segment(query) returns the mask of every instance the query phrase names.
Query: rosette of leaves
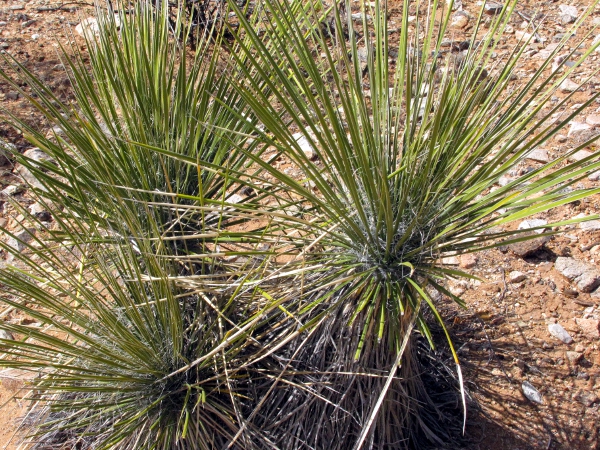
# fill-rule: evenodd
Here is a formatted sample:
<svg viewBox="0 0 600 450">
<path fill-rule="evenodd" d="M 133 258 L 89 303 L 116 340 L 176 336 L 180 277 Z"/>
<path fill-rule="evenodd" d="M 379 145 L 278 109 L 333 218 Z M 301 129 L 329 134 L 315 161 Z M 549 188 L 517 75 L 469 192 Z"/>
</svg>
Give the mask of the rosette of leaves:
<svg viewBox="0 0 600 450">
<path fill-rule="evenodd" d="M 81 51 L 76 42 L 63 49 L 63 59 L 76 97 L 72 103 L 61 102 L 42 81 L 16 60 L 9 61 L 15 71 L 0 72 L 53 126 L 49 134 L 31 127 L 8 112 L 11 121 L 46 157 L 33 158 L 17 153 L 13 155 L 29 176 L 26 180 L 35 188 L 42 190 L 44 201 L 82 217 L 93 217 L 90 228 L 115 229 L 127 220 L 130 213 L 141 218 L 148 234 L 164 237 L 162 245 L 168 245 L 172 254 L 189 254 L 190 248 L 198 245 L 211 229 L 214 234 L 226 220 L 232 226 L 237 220 L 220 214 L 230 204 L 244 203 L 249 197 L 242 194 L 239 173 L 248 171 L 249 160 L 239 148 L 251 153 L 258 141 L 249 138 L 256 122 L 241 97 L 231 87 L 231 79 L 224 70 L 227 57 L 221 50 L 222 33 L 210 27 L 194 37 L 195 50 L 176 36 L 187 36 L 192 32 L 183 8 L 175 18 L 170 16 L 168 2 L 115 2 L 96 5 L 96 23 L 82 26 L 86 49 Z M 184 212 L 180 205 L 195 206 Z M 164 155 L 176 154 L 180 159 Z"/>
<path fill-rule="evenodd" d="M 293 10 L 288 2 L 264 0 L 270 18 L 259 31 L 230 3 L 241 24 L 237 65 L 246 72 L 236 88 L 262 124 L 270 141 L 302 176 L 297 178 L 259 158 L 254 159 L 279 187 L 298 197 L 308 222 L 289 221 L 289 229 L 306 239 L 306 249 L 284 267 L 298 278 L 276 335 L 274 359 L 263 363 L 274 381 L 264 384 L 250 415 L 281 448 L 394 448 L 418 446 L 422 435 L 439 446 L 446 438 L 436 405 L 431 403 L 415 361 L 414 336 L 421 335 L 433 345 L 431 317 L 442 327 L 457 369 L 462 402 L 466 403 L 459 361 L 441 315 L 438 293 L 464 305 L 444 284 L 448 278 L 472 278 L 471 274 L 444 264 L 442 258 L 538 237 L 529 230 L 512 230 L 503 226 L 600 192 L 597 188 L 569 189 L 600 166 L 595 154 L 573 162 L 570 155 L 592 144 L 595 137 L 500 187 L 497 181 L 516 168 L 532 150 L 546 143 L 599 96 L 595 93 L 586 102 L 558 116 L 573 94 L 550 102 L 562 82 L 594 51 L 590 34 L 568 48 L 563 40 L 526 80 L 517 78 L 516 68 L 528 43 L 535 37 L 535 29 L 506 53 L 499 52 L 499 41 L 517 5 L 512 0 L 485 26 L 483 6 L 466 46 L 446 47 L 453 6 L 439 1 L 403 2 L 397 44 L 393 44 L 385 2 L 361 3 L 360 24 L 353 19 L 351 2 L 331 6 L 327 26 L 320 26 L 323 4 L 311 1 L 303 10 Z M 569 53 L 556 68 L 550 66 L 560 52 Z M 428 403 L 435 419 L 424 420 Z M 589 15 L 589 9 L 572 28 L 576 29 Z M 564 65 L 570 58 L 576 62 L 571 69 Z"/>
</svg>

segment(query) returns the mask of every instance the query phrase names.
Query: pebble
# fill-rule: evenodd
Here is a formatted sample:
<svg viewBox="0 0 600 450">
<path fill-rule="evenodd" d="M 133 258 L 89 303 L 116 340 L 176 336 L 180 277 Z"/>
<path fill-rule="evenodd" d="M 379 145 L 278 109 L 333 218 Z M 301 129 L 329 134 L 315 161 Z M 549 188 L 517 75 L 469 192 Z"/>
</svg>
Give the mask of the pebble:
<svg viewBox="0 0 600 450">
<path fill-rule="evenodd" d="M 579 228 L 583 231 L 589 232 L 596 231 L 600 230 L 600 220 L 591 220 L 579 223 Z"/>
<path fill-rule="evenodd" d="M 233 194 L 226 199 L 226 202 L 232 204 L 238 204 L 243 202 L 244 199 L 245 198 L 237 194 Z"/>
<path fill-rule="evenodd" d="M 36 202 L 29 206 L 29 211 L 32 216 L 43 222 L 47 222 L 51 220 L 51 215 L 49 211 L 40 203 Z"/>
<path fill-rule="evenodd" d="M 586 122 L 588 125 L 595 126 L 600 126 L 600 115 L 598 114 L 591 114 L 586 117 Z"/>
<path fill-rule="evenodd" d="M 516 39 L 520 40 L 532 42 L 537 42 L 537 38 L 532 34 L 526 32 L 522 30 L 515 30 L 515 35 Z"/>
<path fill-rule="evenodd" d="M 477 256 L 471 253 L 467 253 L 469 254 L 464 254 L 460 256 L 459 261 L 459 266 L 462 268 L 469 269 L 475 267 L 477 264 L 478 260 Z"/>
<path fill-rule="evenodd" d="M 600 171 L 597 171 L 592 173 L 588 176 L 588 180 L 592 181 L 596 181 L 600 180 Z"/>
<path fill-rule="evenodd" d="M 527 381 L 522 382 L 522 391 L 526 398 L 535 403 L 543 404 L 543 400 L 542 396 L 538 390 L 530 383 Z"/>
<path fill-rule="evenodd" d="M 569 161 L 573 162 L 580 161 L 593 155 L 593 153 L 589 151 L 585 150 L 580 150 L 568 157 Z"/>
<path fill-rule="evenodd" d="M 591 406 L 598 401 L 598 398 L 593 392 L 580 390 L 573 397 L 573 399 L 586 406 L 586 407 L 590 407 Z"/>
<path fill-rule="evenodd" d="M 457 28 L 462 29 L 466 27 L 469 23 L 469 19 L 468 14 L 462 11 L 459 11 L 454 14 L 452 19 L 451 26 L 453 28 Z"/>
<path fill-rule="evenodd" d="M 26 248 L 27 248 L 26 244 L 32 241 L 35 233 L 35 229 L 29 228 L 30 229 L 25 229 L 18 232 L 14 233 L 14 237 L 10 237 L 6 242 L 8 246 L 12 248 L 17 252 L 22 252 Z"/>
<path fill-rule="evenodd" d="M 539 148 L 534 149 L 534 150 L 527 154 L 526 158 L 537 162 L 544 163 L 548 163 L 550 160 L 547 150 Z"/>
<path fill-rule="evenodd" d="M 310 161 L 316 159 L 317 155 L 314 148 L 311 144 L 306 136 L 301 133 L 296 133 L 291 135 L 298 144 L 305 155 Z"/>
<path fill-rule="evenodd" d="M 567 134 L 568 137 L 577 137 L 585 139 L 592 136 L 588 136 L 592 127 L 586 123 L 578 122 L 571 122 L 569 130 Z"/>
<path fill-rule="evenodd" d="M 5 330 L 0 329 L 0 339 L 9 340 L 14 340 L 14 336 L 9 332 Z"/>
<path fill-rule="evenodd" d="M 498 184 L 502 187 L 503 187 L 515 180 L 511 177 L 503 176 L 501 177 L 500 177 L 497 183 Z"/>
<path fill-rule="evenodd" d="M 446 257 L 442 258 L 442 264 L 447 265 L 459 265 L 460 263 L 459 259 L 455 256 L 448 256 L 450 257 Z"/>
<path fill-rule="evenodd" d="M 500 14 L 503 8 L 503 4 L 491 1 L 489 1 L 485 3 L 484 8 L 485 13 L 489 15 L 495 15 Z"/>
<path fill-rule="evenodd" d="M 570 363 L 574 365 L 579 363 L 583 356 L 583 354 L 579 352 L 573 351 L 566 351 L 565 354 L 567 359 Z"/>
<path fill-rule="evenodd" d="M 543 246 L 550 240 L 550 236 L 543 236 L 531 239 L 514 243 L 509 245 L 507 248 L 518 256 L 523 257 L 535 252 Z M 535 235 L 532 231 L 529 235 Z M 526 236 L 526 234 L 521 234 L 522 237 Z"/>
<path fill-rule="evenodd" d="M 518 283 L 525 280 L 527 278 L 526 274 L 523 273 L 519 271 L 513 271 L 509 273 L 509 281 L 512 283 Z"/>
<path fill-rule="evenodd" d="M 24 191 L 24 187 L 21 185 L 10 185 L 1 191 L 2 195 L 6 197 L 10 197 L 18 194 Z"/>
<path fill-rule="evenodd" d="M 556 323 L 552 323 L 548 325 L 548 330 L 551 335 L 556 338 L 567 344 L 574 342 L 572 338 L 569 334 L 560 324 Z"/>
<path fill-rule="evenodd" d="M 576 318 L 575 321 L 585 336 L 591 339 L 600 339 L 600 320 L 594 319 L 590 319 Z"/>
<path fill-rule="evenodd" d="M 559 4 L 559 9 L 562 16 L 566 16 L 569 17 L 570 21 L 566 23 L 572 23 L 576 21 L 578 16 L 578 12 L 577 7 L 574 6 L 561 4 L 560 6 Z"/>
<path fill-rule="evenodd" d="M 554 137 L 556 138 L 554 138 L 557 143 L 563 143 L 567 141 L 568 140 L 567 136 L 560 134 L 559 134 Z"/>
<path fill-rule="evenodd" d="M 519 230 L 523 230 L 528 229 L 540 227 L 547 225 L 547 221 L 543 219 L 529 219 L 520 223 L 518 227 Z M 544 228 L 542 228 L 534 230 L 535 233 L 540 234 L 544 232 Z"/>
<path fill-rule="evenodd" d="M 579 84 L 574 82 L 567 78 L 561 83 L 559 87 L 562 92 L 568 93 L 573 92 L 579 89 Z"/>
</svg>

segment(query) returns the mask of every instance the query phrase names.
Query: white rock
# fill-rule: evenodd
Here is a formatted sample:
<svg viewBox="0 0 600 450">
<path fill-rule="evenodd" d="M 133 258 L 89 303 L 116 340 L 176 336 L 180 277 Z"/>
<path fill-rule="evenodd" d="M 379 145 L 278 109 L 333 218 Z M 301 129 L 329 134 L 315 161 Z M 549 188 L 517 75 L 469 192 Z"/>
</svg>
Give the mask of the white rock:
<svg viewBox="0 0 600 450">
<path fill-rule="evenodd" d="M 561 83 L 559 87 L 563 92 L 568 93 L 573 92 L 579 89 L 579 84 L 574 82 L 571 80 L 567 78 Z"/>
<path fill-rule="evenodd" d="M 314 148 L 309 141 L 306 136 L 301 133 L 296 133 L 292 135 L 292 136 L 298 144 L 308 159 L 312 160 L 316 158 L 316 153 Z"/>
<path fill-rule="evenodd" d="M 568 160 L 573 162 L 576 161 L 580 161 L 592 155 L 593 153 L 589 151 L 585 150 L 580 150 L 569 156 Z"/>
<path fill-rule="evenodd" d="M 586 117 L 586 123 L 591 126 L 600 126 L 600 115 L 598 114 L 591 114 Z"/>
<path fill-rule="evenodd" d="M 10 197 L 18 194 L 24 191 L 24 187 L 21 185 L 10 185 L 3 190 L 2 189 L 1 194 L 6 197 Z"/>
<path fill-rule="evenodd" d="M 526 157 L 526 158 L 537 162 L 544 163 L 548 163 L 550 160 L 547 150 L 541 148 L 537 148 L 528 153 Z"/>
<path fill-rule="evenodd" d="M 531 401 L 535 403 L 542 404 L 543 404 L 543 400 L 542 396 L 538 390 L 530 383 L 528 381 L 524 381 L 522 384 L 522 390 L 525 396 Z"/>
<path fill-rule="evenodd" d="M 75 27 L 75 31 L 81 36 L 90 39 L 98 36 L 100 31 L 100 25 L 98 21 L 95 17 L 89 17 L 84 19 Z M 118 14 L 114 14 L 114 19 L 116 27 L 119 28 L 120 26 L 120 18 Z"/>
<path fill-rule="evenodd" d="M 0 339 L 9 340 L 14 340 L 14 336 L 9 332 L 5 330 L 0 329 Z"/>
<path fill-rule="evenodd" d="M 556 323 L 548 324 L 548 330 L 551 335 L 556 338 L 567 344 L 574 342 L 572 338 L 569 334 L 560 324 Z"/>
<path fill-rule="evenodd" d="M 99 25 L 97 19 L 93 17 L 89 17 L 84 19 L 75 27 L 75 31 L 81 36 L 91 38 L 99 33 Z"/>
<path fill-rule="evenodd" d="M 515 35 L 516 39 L 521 40 L 525 42 L 529 41 L 534 43 L 537 42 L 537 38 L 532 34 L 526 32 L 522 30 L 515 30 Z"/>
<path fill-rule="evenodd" d="M 237 204 L 241 203 L 244 199 L 243 197 L 237 194 L 233 194 L 226 199 L 226 202 L 233 204 Z"/>
<path fill-rule="evenodd" d="M 569 137 L 578 137 L 587 134 L 593 127 L 585 123 L 579 122 L 571 122 L 571 127 L 570 125 L 569 131 L 567 135 Z"/>
<path fill-rule="evenodd" d="M 600 171 L 597 171 L 592 173 L 588 176 L 588 180 L 592 181 L 596 181 L 600 180 Z"/>
<path fill-rule="evenodd" d="M 592 47 L 596 47 L 595 50 L 596 52 L 600 52 L 600 46 L 598 46 L 600 43 L 600 34 L 598 34 L 594 39 L 592 43 Z"/>
<path fill-rule="evenodd" d="M 559 43 L 552 43 L 547 46 L 536 54 L 536 58 L 540 58 L 545 60 L 548 59 L 559 46 Z"/>
<path fill-rule="evenodd" d="M 449 256 L 451 257 L 446 257 L 442 258 L 442 264 L 447 265 L 459 265 L 460 261 L 459 261 L 458 257 L 454 256 Z"/>
<path fill-rule="evenodd" d="M 506 176 L 503 176 L 499 178 L 498 183 L 501 187 L 503 187 L 514 181 L 514 179 Z"/>
<path fill-rule="evenodd" d="M 541 219 L 529 219 L 520 223 L 518 227 L 519 230 L 529 229 L 539 227 L 543 227 L 541 226 L 547 225 L 548 221 Z M 535 233 L 540 234 L 544 232 L 544 228 L 539 229 L 535 230 Z"/>
<path fill-rule="evenodd" d="M 561 14 L 570 16 L 571 17 L 575 19 L 578 17 L 578 12 L 577 7 L 568 5 L 561 4 L 559 7 Z"/>
<path fill-rule="evenodd" d="M 590 221 L 583 222 L 579 224 L 579 228 L 584 231 L 590 232 L 592 231 L 596 231 L 600 230 L 600 220 L 588 220 Z"/>
<path fill-rule="evenodd" d="M 512 283 L 518 283 L 526 279 L 527 278 L 526 274 L 523 273 L 519 271 L 513 271 L 509 273 L 509 281 Z"/>
</svg>

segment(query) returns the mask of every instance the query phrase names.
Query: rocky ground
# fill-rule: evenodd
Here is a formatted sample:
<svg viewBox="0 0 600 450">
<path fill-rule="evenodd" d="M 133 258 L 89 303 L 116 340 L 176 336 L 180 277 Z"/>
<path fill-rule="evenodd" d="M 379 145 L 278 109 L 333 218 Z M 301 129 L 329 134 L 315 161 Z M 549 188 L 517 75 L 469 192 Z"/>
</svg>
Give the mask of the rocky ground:
<svg viewBox="0 0 600 450">
<path fill-rule="evenodd" d="M 472 413 L 467 432 L 473 449 L 600 449 L 600 221 L 595 220 L 577 225 L 561 227 L 555 237 L 542 237 L 530 242 L 447 259 L 446 264 L 459 266 L 484 280 L 451 284 L 452 292 L 466 299 L 468 310 L 448 308 L 447 316 L 460 349 L 467 385 L 480 410 L 480 414 Z M 92 12 L 88 4 L 77 2 L 59 4 L 42 0 L 23 2 L 15 0 L 0 4 L 0 51 L 23 64 L 49 85 L 61 100 L 70 101 L 69 82 L 58 55 L 60 46 L 84 46 L 81 38 L 77 37 L 76 26 Z M 583 15 L 587 1 L 564 2 L 520 1 L 499 51 L 509 51 L 518 39 L 530 31 L 528 24 L 541 25 L 519 68 L 518 75 L 523 81 L 535 71 L 575 19 Z M 594 102 L 583 116 L 575 118 L 565 132 L 535 151 L 510 176 L 515 177 L 565 153 L 593 134 L 600 133 L 600 105 Z M 11 197 L 39 214 L 48 214 L 36 209 L 10 160 L 4 157 L 0 147 L 0 225 L 15 230 L 19 219 L 6 198 Z M 24 412 L 22 403 L 9 399 L 20 390 L 22 380 L 12 372 L 0 371 L 0 405 L 4 405 L 0 418 L 0 447 L 15 448 L 9 441 Z M 579 83 L 588 80 L 558 115 L 568 115 L 575 104 L 585 102 L 600 86 L 600 79 L 594 73 L 598 68 L 600 54 L 595 53 L 560 88 L 553 103 L 574 91 Z M 600 213 L 600 196 L 594 196 L 538 216 L 534 220 L 512 225 L 528 228 L 568 219 Z M 50 129 L 48 125 L 20 95 L 0 81 L 0 108 L 27 120 L 32 126 Z M 457 41 L 468 36 L 480 6 L 474 1 L 464 1 L 454 14 L 452 39 Z M 0 142 L 2 146 L 15 146 L 21 152 L 32 148 L 16 131 L 0 119 Z M 600 8 L 596 8 L 574 40 L 589 34 L 585 44 L 590 47 L 598 34 L 594 27 L 600 23 Z M 600 187 L 600 172 L 580 181 L 574 188 Z M 578 159 L 598 150 L 595 146 L 574 155 Z M 0 315 L 0 320 L 23 320 L 9 313 Z M 398 5 L 391 3 L 392 23 Z M 511 182 L 508 176 L 500 184 Z"/>
</svg>

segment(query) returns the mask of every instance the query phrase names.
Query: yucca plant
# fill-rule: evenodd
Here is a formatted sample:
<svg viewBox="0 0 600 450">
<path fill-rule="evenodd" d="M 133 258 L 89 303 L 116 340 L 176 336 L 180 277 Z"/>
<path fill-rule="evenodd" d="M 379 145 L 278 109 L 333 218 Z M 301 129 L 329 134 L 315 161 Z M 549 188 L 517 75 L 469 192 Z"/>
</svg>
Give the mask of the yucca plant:
<svg viewBox="0 0 600 450">
<path fill-rule="evenodd" d="M 265 250 L 257 250 L 246 232 L 226 229 L 253 218 L 252 205 L 242 215 L 234 203 L 253 204 L 233 197 L 243 184 L 239 174 L 252 177 L 247 155 L 256 144 L 248 141 L 255 122 L 245 110 L 243 101 L 220 71 L 220 38 L 207 32 L 194 54 L 177 39 L 188 30 L 180 21 L 170 22 L 166 3 L 137 2 L 131 12 L 122 6 L 117 16 L 99 14 L 99 35 L 86 34 L 90 65 L 79 52 L 65 59 L 77 97 L 73 105 L 61 104 L 39 80 L 16 61 L 10 61 L 18 73 L 1 72 L 16 87 L 25 79 L 33 94 L 23 93 L 55 127 L 49 136 L 12 117 L 12 121 L 41 152 L 41 159 L 14 154 L 31 186 L 29 196 L 53 213 L 50 225 L 13 202 L 24 218 L 20 225 L 30 231 L 25 237 L 17 230 L 0 229 L 11 240 L 0 245 L 12 264 L 0 270 L 0 307 L 13 309 L 36 325 L 2 322 L 0 327 L 14 334 L 16 341 L 2 341 L 0 366 L 32 371 L 36 378 L 22 388 L 26 398 L 31 399 L 29 448 L 222 449 L 238 434 L 238 448 L 265 447 L 265 442 L 252 424 L 244 424 L 240 402 L 247 390 L 247 362 L 254 359 L 248 337 L 271 305 L 255 286 L 267 283 Z M 265 220 L 254 234 L 265 241 Z M 246 262 L 235 263 L 226 256 L 245 255 Z M 228 253 L 221 246 L 225 241 L 238 245 Z M 262 258 L 249 259 L 258 251 Z"/>
<path fill-rule="evenodd" d="M 15 255 L 14 266 L 0 270 L 0 283 L 3 287 L 0 302 L 3 308 L 12 308 L 29 318 L 23 322 L 2 322 L 0 327 L 13 334 L 15 341 L 2 341 L 0 366 L 31 372 L 34 376 L 22 386 L 20 395 L 32 403 L 26 423 L 30 436 L 25 448 L 148 449 L 203 449 L 224 448 L 241 427 L 240 400 L 245 393 L 247 332 L 254 322 L 242 305 L 253 305 L 253 289 L 244 286 L 244 279 L 234 277 L 237 283 L 213 281 L 212 288 L 183 288 L 165 267 L 165 261 L 154 257 L 150 239 L 135 239 L 146 247 L 135 249 L 127 240 L 118 246 L 89 242 L 82 246 L 80 235 L 85 220 L 72 220 L 72 225 L 61 227 L 60 236 L 73 236 L 70 243 L 53 244 L 55 232 L 38 223 L 40 238 L 21 245 L 20 252 L 5 244 L 1 248 Z M 261 442 L 252 426 L 247 427 L 239 445 L 251 449 L 255 442 Z"/>
<path fill-rule="evenodd" d="M 242 147 L 251 152 L 256 143 L 248 139 L 255 121 L 223 72 L 221 35 L 210 28 L 195 38 L 196 50 L 192 51 L 179 37 L 190 34 L 190 25 L 185 22 L 183 8 L 175 19 L 170 18 L 168 2 L 113 2 L 114 15 L 97 5 L 98 31 L 84 28 L 88 54 L 82 53 L 76 43 L 63 50 L 63 56 L 75 93 L 73 104 L 62 104 L 44 84 L 17 61 L 9 61 L 18 72 L 1 74 L 18 89 L 25 82 L 31 89 L 31 94 L 21 92 L 54 127 L 49 134 L 33 129 L 13 116 L 12 121 L 32 144 L 46 154 L 48 160 L 38 161 L 16 153 L 15 159 L 34 176 L 36 187 L 43 189 L 46 202 L 56 204 L 87 217 L 92 210 L 98 211 L 93 226 L 109 227 L 126 219 L 118 211 L 135 211 L 146 222 L 148 229 L 158 225 L 157 235 L 171 236 L 171 253 L 181 251 L 197 242 L 190 238 L 190 234 L 201 234 L 203 229 L 219 228 L 218 215 L 189 210 L 187 217 L 179 214 L 177 204 L 194 204 L 200 207 L 223 209 L 224 203 L 243 203 L 248 197 L 238 193 L 242 186 L 231 177 L 215 173 L 213 166 L 236 173 L 245 169 L 249 159 L 235 148 Z M 192 165 L 160 154 L 155 148 L 178 155 L 196 163 Z M 120 202 L 120 208 L 103 207 L 115 202 Z"/>
<path fill-rule="evenodd" d="M 297 277 L 295 294 L 284 315 L 273 362 L 263 361 L 275 382 L 265 384 L 250 415 L 280 448 L 397 448 L 423 445 L 419 430 L 438 446 L 447 438 L 441 428 L 421 414 L 429 400 L 415 365 L 413 327 L 433 345 L 426 310 L 446 330 L 432 291 L 464 303 L 445 287 L 445 279 L 472 276 L 443 264 L 443 258 L 532 238 L 531 230 L 506 231 L 501 226 L 597 193 L 599 189 L 567 189 L 600 166 L 596 155 L 568 163 L 570 155 L 594 142 L 595 137 L 559 157 L 501 187 L 493 186 L 533 150 L 547 142 L 598 97 L 597 93 L 556 122 L 553 117 L 571 97 L 549 103 L 560 84 L 594 49 L 582 42 L 581 57 L 571 50 L 567 59 L 577 57 L 575 66 L 551 68 L 553 57 L 566 50 L 564 39 L 532 76 L 525 81 L 514 81 L 515 69 L 535 31 L 504 56 L 492 58 L 517 2 L 508 2 L 487 28 L 483 26 L 484 8 L 475 22 L 468 49 L 456 56 L 444 50 L 453 8 L 445 2 L 403 2 L 398 48 L 391 48 L 385 2 L 377 1 L 371 7 L 361 1 L 362 31 L 354 30 L 350 1 L 343 3 L 345 14 L 333 5 L 329 28 L 316 27 L 323 9 L 319 2 L 312 2 L 302 11 L 292 11 L 287 1 L 264 1 L 270 20 L 259 33 L 231 1 L 243 30 L 237 37 L 239 64 L 246 73 L 237 88 L 271 138 L 269 145 L 275 146 L 303 176 L 298 180 L 256 156 L 255 161 L 281 187 L 300 199 L 307 222 L 289 221 L 289 229 L 306 238 L 307 248 L 284 268 Z M 460 389 L 465 403 L 460 366 L 449 335 L 445 332 L 457 367 Z M 314 161 L 306 150 L 307 142 L 318 159 Z M 574 30 L 588 17 L 590 9 L 574 26 Z M 389 63 L 396 49 L 398 59 Z"/>
</svg>

